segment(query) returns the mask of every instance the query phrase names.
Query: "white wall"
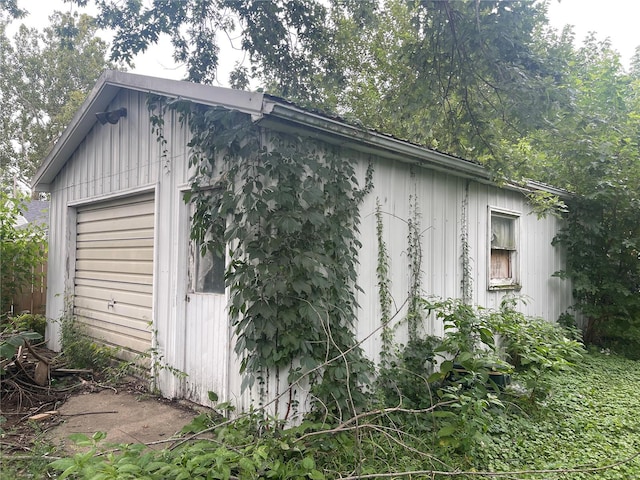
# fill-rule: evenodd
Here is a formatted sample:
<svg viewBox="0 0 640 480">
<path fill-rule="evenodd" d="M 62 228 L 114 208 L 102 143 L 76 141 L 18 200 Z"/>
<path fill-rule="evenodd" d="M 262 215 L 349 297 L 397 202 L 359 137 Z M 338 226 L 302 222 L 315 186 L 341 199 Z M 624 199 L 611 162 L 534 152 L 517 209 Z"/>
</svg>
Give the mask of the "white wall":
<svg viewBox="0 0 640 480">
<path fill-rule="evenodd" d="M 401 312 L 395 319 L 398 324 L 397 341 L 406 342 L 406 327 L 403 322 L 409 290 L 408 230 L 407 221 L 410 217 L 410 195 L 417 202 L 422 233 L 422 292 L 425 297 L 462 298 L 462 207 L 468 181 L 468 228 L 472 281 L 473 304 L 496 309 L 506 294 L 518 294 L 527 299 L 527 305 L 519 303 L 519 310 L 528 315 L 541 317 L 554 322 L 572 303 L 571 286 L 569 282 L 551 276 L 563 266 L 564 253 L 560 248 L 551 246 L 551 241 L 562 223 L 554 217 L 539 219 L 533 214 L 524 194 L 517 191 L 502 189 L 416 166 L 383 160 L 375 161 L 374 190 L 365 201 L 361 211 L 362 222 L 361 229 L 362 248 L 360 258 L 359 284 L 364 292 L 357 297 L 360 304 L 358 336 L 363 340 L 376 331 L 364 344 L 365 350 L 372 359 L 377 360 L 380 349 L 380 311 L 376 273 L 378 248 L 376 236 L 376 197 L 380 201 L 384 227 L 384 238 L 389 254 L 391 287 L 394 304 Z M 521 291 L 489 291 L 487 273 L 489 254 L 489 206 L 520 212 L 519 265 Z M 431 317 L 425 322 L 424 333 L 443 335 L 443 324 Z M 363 179 L 368 159 L 361 158 L 359 176 Z"/>
</svg>

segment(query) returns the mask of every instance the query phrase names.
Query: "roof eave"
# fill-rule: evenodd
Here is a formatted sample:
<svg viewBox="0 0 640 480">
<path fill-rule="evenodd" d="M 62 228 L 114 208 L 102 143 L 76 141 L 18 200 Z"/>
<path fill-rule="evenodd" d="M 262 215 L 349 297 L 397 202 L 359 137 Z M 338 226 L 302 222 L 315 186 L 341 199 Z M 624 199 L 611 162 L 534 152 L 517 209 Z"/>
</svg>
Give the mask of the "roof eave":
<svg viewBox="0 0 640 480">
<path fill-rule="evenodd" d="M 304 110 L 291 104 L 281 102 L 272 98 L 265 97 L 264 102 L 265 106 L 263 110 L 265 114 L 260 123 L 268 123 L 270 118 L 275 118 L 288 124 L 304 126 L 322 132 L 326 138 L 333 137 L 332 143 L 348 146 L 356 150 L 375 154 L 383 157 L 408 163 L 413 163 L 458 176 L 469 178 L 482 183 L 498 186 L 489 170 L 482 165 L 439 152 L 363 128 L 347 124 L 325 116 Z M 571 195 L 567 191 L 537 182 L 529 181 L 522 185 L 510 182 L 505 183 L 502 187 L 525 193 L 530 193 L 534 191 L 544 191 L 563 198 Z"/>
<path fill-rule="evenodd" d="M 335 138 L 334 143 L 347 144 L 357 150 L 364 150 L 356 146 L 359 144 L 381 156 L 397 160 L 427 164 L 431 167 L 465 176 L 487 180 L 491 180 L 491 173 L 481 165 L 458 158 L 363 128 L 347 124 L 340 121 L 293 106 L 265 98 L 264 119 L 261 123 L 267 122 L 268 117 L 276 118 L 289 123 L 308 127 Z"/>
</svg>

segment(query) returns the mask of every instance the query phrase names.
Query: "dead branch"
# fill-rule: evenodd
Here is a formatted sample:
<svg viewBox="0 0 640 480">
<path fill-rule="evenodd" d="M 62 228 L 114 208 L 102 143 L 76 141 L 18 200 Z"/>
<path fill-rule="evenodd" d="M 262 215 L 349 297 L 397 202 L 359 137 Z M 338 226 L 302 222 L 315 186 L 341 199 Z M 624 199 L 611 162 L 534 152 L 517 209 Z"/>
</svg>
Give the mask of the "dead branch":
<svg viewBox="0 0 640 480">
<path fill-rule="evenodd" d="M 433 476 L 437 475 L 453 477 L 457 476 L 502 477 L 518 475 L 536 475 L 557 474 L 580 473 L 593 473 L 608 470 L 631 462 L 638 457 L 640 457 L 640 450 L 633 455 L 611 464 L 599 467 L 591 467 L 587 466 L 574 468 L 534 470 L 527 470 L 496 472 L 470 471 L 451 471 L 423 470 L 372 474 L 344 477 L 338 477 L 342 480 L 351 480 L 408 477 L 419 475 L 426 475 Z"/>
</svg>

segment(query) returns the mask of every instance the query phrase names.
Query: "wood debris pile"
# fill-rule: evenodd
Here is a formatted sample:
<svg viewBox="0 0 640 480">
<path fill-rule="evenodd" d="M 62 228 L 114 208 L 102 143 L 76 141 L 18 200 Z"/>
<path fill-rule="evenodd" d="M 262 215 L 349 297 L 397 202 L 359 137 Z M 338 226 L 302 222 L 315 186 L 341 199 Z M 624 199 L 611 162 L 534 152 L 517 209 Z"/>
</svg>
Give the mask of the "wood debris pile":
<svg viewBox="0 0 640 480">
<path fill-rule="evenodd" d="M 4 430 L 25 420 L 41 421 L 56 415 L 57 406 L 62 403 L 75 388 L 83 386 L 75 377 L 70 385 L 64 378 L 84 373 L 93 373 L 89 370 L 67 369 L 59 355 L 45 348 L 43 343 L 32 343 L 42 338 L 39 334 L 31 332 L 22 332 L 18 333 L 5 331 L 0 334 L 0 416 L 5 418 L 5 423 L 0 427 Z"/>
</svg>

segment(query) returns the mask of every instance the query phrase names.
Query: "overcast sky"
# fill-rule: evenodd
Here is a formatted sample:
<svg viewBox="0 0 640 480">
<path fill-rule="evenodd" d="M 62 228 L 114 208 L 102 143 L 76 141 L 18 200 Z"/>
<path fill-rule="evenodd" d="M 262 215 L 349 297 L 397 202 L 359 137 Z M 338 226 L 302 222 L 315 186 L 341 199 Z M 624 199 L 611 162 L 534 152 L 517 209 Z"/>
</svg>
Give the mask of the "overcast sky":
<svg viewBox="0 0 640 480">
<path fill-rule="evenodd" d="M 621 53 L 623 64 L 628 67 L 636 47 L 640 45 L 640 0 L 561 0 L 551 0 L 549 14 L 552 26 L 560 29 L 567 24 L 573 24 L 577 42 L 579 45 L 590 31 L 596 32 L 598 39 L 610 38 L 615 49 Z M 185 70 L 173 64 L 171 57 L 171 47 L 166 39 L 164 45 L 154 47 L 135 59 L 136 68 L 132 72 L 168 78 L 180 79 L 185 77 Z M 55 10 L 67 10 L 71 7 L 62 0 L 20 0 L 19 5 L 31 12 L 25 22 L 31 26 L 44 27 L 48 22 L 47 17 Z M 229 50 L 222 52 L 219 76 L 222 85 L 226 86 L 227 76 L 237 58 Z"/>
</svg>

